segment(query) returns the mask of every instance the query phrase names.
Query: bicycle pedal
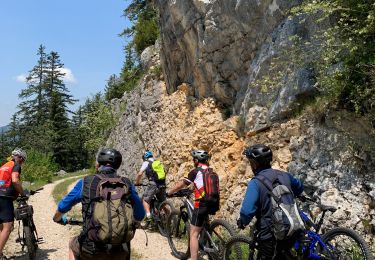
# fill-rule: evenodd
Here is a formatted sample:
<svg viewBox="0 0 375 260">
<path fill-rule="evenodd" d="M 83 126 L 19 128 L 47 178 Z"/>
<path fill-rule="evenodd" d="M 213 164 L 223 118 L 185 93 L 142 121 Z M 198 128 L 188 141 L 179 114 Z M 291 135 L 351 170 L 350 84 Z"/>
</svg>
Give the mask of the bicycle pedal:
<svg viewBox="0 0 375 260">
<path fill-rule="evenodd" d="M 41 237 L 37 239 L 37 243 L 40 244 L 45 242 L 43 238 Z"/>
</svg>

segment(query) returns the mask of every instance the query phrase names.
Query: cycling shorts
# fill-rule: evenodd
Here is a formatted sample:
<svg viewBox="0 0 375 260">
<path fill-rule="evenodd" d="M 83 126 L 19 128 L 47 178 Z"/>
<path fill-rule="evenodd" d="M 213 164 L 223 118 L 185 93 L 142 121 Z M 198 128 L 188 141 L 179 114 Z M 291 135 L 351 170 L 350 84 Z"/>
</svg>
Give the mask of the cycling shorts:
<svg viewBox="0 0 375 260">
<path fill-rule="evenodd" d="M 0 224 L 14 221 L 14 211 L 13 200 L 9 198 L 1 197 L 0 198 Z"/>
<path fill-rule="evenodd" d="M 150 204 L 151 201 L 155 195 L 156 195 L 159 201 L 164 201 L 166 198 L 166 190 L 164 186 L 163 188 L 156 186 L 158 185 L 151 184 L 147 186 L 145 191 L 144 192 L 143 196 L 143 200 Z"/>
<path fill-rule="evenodd" d="M 197 208 L 194 208 L 191 221 L 191 225 L 197 226 L 198 227 L 202 227 L 204 223 L 207 219 L 208 217 L 207 208 L 205 207 L 201 207 Z"/>
</svg>

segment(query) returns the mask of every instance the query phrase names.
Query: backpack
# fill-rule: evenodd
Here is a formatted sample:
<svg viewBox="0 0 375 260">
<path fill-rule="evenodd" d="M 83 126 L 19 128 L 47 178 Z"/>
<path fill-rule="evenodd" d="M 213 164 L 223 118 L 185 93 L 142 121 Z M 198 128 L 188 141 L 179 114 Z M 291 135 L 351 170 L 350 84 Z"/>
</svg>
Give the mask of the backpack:
<svg viewBox="0 0 375 260">
<path fill-rule="evenodd" d="M 273 234 L 277 240 L 283 240 L 291 237 L 295 233 L 305 229 L 304 223 L 301 218 L 297 206 L 293 192 L 284 184 L 280 183 L 279 179 L 277 179 L 272 183 L 270 180 L 263 176 L 257 176 L 254 177 L 267 188 L 270 198 L 272 207 L 271 228 Z"/>
<path fill-rule="evenodd" d="M 204 190 L 205 194 L 202 200 L 205 204 L 206 205 L 208 214 L 213 215 L 219 210 L 220 206 L 220 197 L 219 182 L 219 178 L 216 172 L 214 172 L 212 168 L 203 169 L 201 168 L 203 175 L 203 180 Z"/>
<path fill-rule="evenodd" d="M 153 180 L 156 181 L 156 182 L 165 180 L 166 176 L 166 175 L 163 164 L 159 161 L 161 160 L 155 160 L 153 161 L 149 161 L 149 164 L 147 170 L 145 170 L 149 173 L 146 175 L 151 176 L 152 181 Z"/>
<path fill-rule="evenodd" d="M 91 213 L 88 217 L 86 232 L 86 237 L 90 240 L 100 244 L 123 245 L 130 241 L 134 236 L 134 230 L 133 209 L 131 203 L 130 182 L 120 177 L 107 177 L 104 175 L 96 175 L 100 180 L 97 187 L 95 197 L 90 202 Z"/>
</svg>

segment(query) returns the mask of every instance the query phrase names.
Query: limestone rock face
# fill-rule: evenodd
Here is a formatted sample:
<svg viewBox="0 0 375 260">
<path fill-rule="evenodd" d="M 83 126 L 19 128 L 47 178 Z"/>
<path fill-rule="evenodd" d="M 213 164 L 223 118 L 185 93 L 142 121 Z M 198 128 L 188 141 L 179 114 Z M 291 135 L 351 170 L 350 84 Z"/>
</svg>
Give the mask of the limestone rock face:
<svg viewBox="0 0 375 260">
<path fill-rule="evenodd" d="M 298 15 L 290 17 L 286 15 L 292 7 L 297 5 L 302 1 L 296 0 L 246 0 L 214 0 L 206 1 L 192 0 L 180 1 L 158 0 L 156 2 L 160 9 L 161 39 L 161 58 L 167 84 L 167 92 L 172 94 L 183 81 L 192 85 L 192 95 L 199 98 L 204 97 L 213 97 L 219 102 L 232 108 L 233 112 L 247 118 L 251 111 L 252 107 L 264 107 L 268 110 L 266 116 L 267 121 L 274 121 L 288 116 L 295 107 L 299 105 L 300 100 L 315 95 L 314 78 L 311 70 L 306 65 L 310 59 L 308 54 L 313 52 L 312 47 L 305 47 L 302 51 L 303 57 L 297 57 L 302 61 L 294 66 L 285 60 L 279 64 L 281 74 L 278 78 L 273 74 L 274 86 L 265 89 L 257 83 L 270 73 L 272 58 L 276 57 L 286 50 L 292 44 L 291 37 L 299 37 L 303 43 L 314 41 L 314 36 L 317 32 L 316 17 L 307 15 Z M 281 67 L 292 67 L 291 71 L 284 71 Z"/>
<path fill-rule="evenodd" d="M 167 171 L 167 183 L 170 188 L 193 168 L 191 153 L 192 149 L 206 149 L 212 156 L 211 165 L 220 176 L 221 198 L 221 209 L 217 216 L 227 219 L 234 225 L 240 209 L 247 185 L 253 174 L 248 162 L 242 155 L 244 148 L 249 144 L 263 143 L 271 147 L 274 155 L 273 168 L 287 170 L 305 182 L 307 191 L 320 197 L 323 204 L 339 206 L 339 210 L 327 219 L 325 227 L 344 226 L 354 228 L 371 238 L 371 230 L 374 224 L 374 158 L 369 147 L 375 147 L 369 138 L 365 139 L 371 129 L 370 125 L 344 112 L 333 112 L 327 115 L 324 122 L 306 117 L 297 118 L 283 123 L 276 123 L 255 133 L 251 131 L 244 135 L 239 135 L 238 128 L 239 118 L 235 116 L 225 119 L 214 99 L 208 98 L 199 100 L 190 96 L 191 86 L 187 84 L 180 85 L 176 91 L 168 96 L 165 82 L 161 81 L 157 75 L 147 74 L 137 89 L 124 95 L 120 102 L 126 103 L 126 110 L 113 130 L 106 145 L 116 147 L 123 155 L 123 162 L 119 170 L 121 174 L 134 178 L 142 163 L 141 157 L 145 148 L 152 150 L 163 162 Z M 350 127 L 353 121 L 357 127 Z"/>
</svg>

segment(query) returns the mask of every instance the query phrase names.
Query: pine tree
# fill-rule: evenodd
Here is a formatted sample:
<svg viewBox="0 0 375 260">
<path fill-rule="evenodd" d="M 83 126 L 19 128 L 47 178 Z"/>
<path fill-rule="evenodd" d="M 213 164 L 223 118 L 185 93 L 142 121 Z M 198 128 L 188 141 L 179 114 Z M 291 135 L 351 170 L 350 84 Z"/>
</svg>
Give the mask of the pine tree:
<svg viewBox="0 0 375 260">
<path fill-rule="evenodd" d="M 19 110 L 17 113 L 19 119 L 17 133 L 19 140 L 23 145 L 21 146 L 28 148 L 33 148 L 40 151 L 47 152 L 48 150 L 48 134 L 46 134 L 46 129 L 48 122 L 48 104 L 45 81 L 47 76 L 47 57 L 44 46 L 40 45 L 37 52 L 38 59 L 37 63 L 29 73 L 26 79 L 27 87 L 20 92 L 19 97 L 24 100 L 18 106 Z"/>
<path fill-rule="evenodd" d="M 71 136 L 70 140 L 71 144 L 71 156 L 70 158 L 73 164 L 75 170 L 82 169 L 88 167 L 88 153 L 85 147 L 85 143 L 87 139 L 85 134 L 82 129 L 84 119 L 83 108 L 84 107 L 80 106 L 77 111 L 72 118 Z"/>
<path fill-rule="evenodd" d="M 67 141 L 70 136 L 70 125 L 68 115 L 69 112 L 68 105 L 73 105 L 75 101 L 63 82 L 63 77 L 66 75 L 63 71 L 63 63 L 61 63 L 59 55 L 57 52 L 51 52 L 47 59 L 47 77 L 46 81 L 47 91 L 47 95 L 49 99 L 49 119 L 52 135 L 52 139 L 51 141 L 53 157 L 55 161 L 59 166 L 64 168 L 68 167 L 70 146 Z"/>
</svg>

